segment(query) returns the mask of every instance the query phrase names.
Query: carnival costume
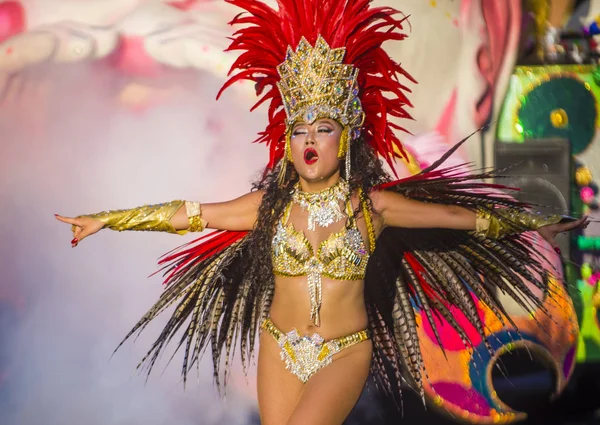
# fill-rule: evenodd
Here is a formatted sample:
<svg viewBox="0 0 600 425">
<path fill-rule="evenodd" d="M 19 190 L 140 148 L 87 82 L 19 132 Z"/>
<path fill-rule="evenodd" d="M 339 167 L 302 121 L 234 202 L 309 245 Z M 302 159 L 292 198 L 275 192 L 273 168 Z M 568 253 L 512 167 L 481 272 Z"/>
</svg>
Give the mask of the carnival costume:
<svg viewBox="0 0 600 425">
<path fill-rule="evenodd" d="M 229 49 L 242 52 L 231 68 L 235 72 L 222 89 L 240 80 L 254 81 L 259 99 L 255 107 L 268 101 L 269 124 L 257 140 L 268 145 L 270 154 L 266 172 L 278 172 L 280 183 L 289 181 L 291 127 L 298 122 L 312 123 L 321 117 L 337 120 L 343 128 L 339 154 L 346 179 L 321 193 L 308 194 L 293 186 L 290 203 L 284 205 L 272 234 L 272 274 L 287 276 L 307 276 L 311 305 L 310 318 L 318 327 L 322 276 L 338 280 L 365 280 L 365 298 L 369 320 L 368 330 L 326 341 L 320 335 L 302 336 L 297 331 L 283 332 L 268 318 L 274 287 L 272 276 L 259 283 L 246 277 L 244 264 L 251 262 L 250 242 L 253 232 L 215 231 L 162 258 L 166 276 L 164 293 L 124 339 L 128 338 L 174 304 L 172 314 L 142 363 L 150 371 L 166 344 L 182 330 L 177 348 L 183 348 L 183 380 L 206 347 L 211 347 L 216 382 L 219 386 L 221 357 L 226 357 L 225 377 L 234 346 L 239 342 L 243 367 L 254 352 L 256 333 L 261 327 L 278 341 L 287 368 L 304 382 L 332 361 L 332 354 L 371 337 L 373 344 L 372 374 L 385 391 L 397 393 L 404 370 L 417 391 L 423 395 L 424 369 L 417 334 L 416 309 L 423 311 L 439 342 L 434 316 L 442 317 L 455 329 L 467 347 L 472 343 L 451 312 L 451 307 L 458 307 L 485 341 L 484 328 L 472 295 L 487 304 L 500 321 L 512 321 L 495 296 L 492 286 L 508 293 L 523 307 L 544 308 L 522 279 L 547 292 L 543 259 L 524 232 L 563 220 L 560 216 L 543 216 L 529 213 L 524 205 L 497 191 L 498 186 L 481 183 L 495 172 L 464 173 L 460 168 L 440 168 L 449 153 L 420 174 L 380 185 L 373 189 L 392 191 L 417 201 L 465 207 L 477 212 L 477 231 L 385 228 L 376 241 L 367 194 L 358 189 L 359 207 L 368 229 L 368 248 L 356 226 L 356 214 L 350 202 L 351 150 L 356 143 L 366 143 L 392 167 L 396 157 L 407 157 L 394 130 L 403 130 L 389 118 L 410 118 L 404 107 L 410 106 L 401 79 L 413 80 L 381 47 L 385 41 L 403 39 L 402 27 L 404 19 L 392 8 L 372 8 L 368 0 L 278 0 L 278 11 L 257 0 L 228 0 L 248 12 L 237 16 L 231 23 L 244 25 L 234 35 Z M 200 204 L 179 201 L 127 211 L 99 213 L 93 216 L 115 230 L 149 230 L 174 231 L 168 222 L 177 209 L 186 204 L 191 231 L 204 229 Z M 293 203 L 308 211 L 309 228 L 325 227 L 347 216 L 348 226 L 326 239 L 315 252 L 307 239 L 287 221 Z"/>
</svg>

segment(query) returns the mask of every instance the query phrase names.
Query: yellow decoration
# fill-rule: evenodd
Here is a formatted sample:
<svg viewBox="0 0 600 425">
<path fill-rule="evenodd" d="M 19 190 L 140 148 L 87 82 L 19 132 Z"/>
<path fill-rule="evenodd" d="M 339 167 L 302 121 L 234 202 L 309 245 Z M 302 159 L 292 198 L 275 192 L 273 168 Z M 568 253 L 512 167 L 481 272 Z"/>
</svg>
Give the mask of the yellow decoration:
<svg viewBox="0 0 600 425">
<path fill-rule="evenodd" d="M 550 12 L 550 0 L 528 0 L 526 4 L 528 10 L 534 13 L 536 44 L 536 52 L 539 59 L 544 59 L 544 36 L 545 36 L 549 25 L 548 20 Z"/>
<path fill-rule="evenodd" d="M 158 231 L 172 233 L 176 233 L 182 235 L 188 233 L 188 231 L 203 231 L 206 223 L 201 217 L 201 212 L 199 204 L 195 203 L 187 203 L 188 201 L 177 200 L 161 204 L 143 206 L 131 209 L 105 211 L 93 214 L 80 215 L 79 217 L 88 217 L 104 222 L 104 228 L 119 231 Z M 187 215 L 189 222 L 193 229 L 180 230 L 176 230 L 171 223 L 171 219 L 179 209 L 185 205 L 189 215 L 194 210 L 194 216 Z M 199 218 L 192 218 L 195 216 Z"/>
<path fill-rule="evenodd" d="M 186 211 L 189 225 L 187 230 L 190 232 L 202 232 L 206 227 L 207 222 L 202 219 L 202 212 L 200 203 L 198 202 L 185 201 Z"/>
<path fill-rule="evenodd" d="M 575 179 L 577 184 L 580 186 L 587 186 L 592 182 L 593 178 L 592 174 L 589 168 L 584 166 L 585 167 L 579 167 L 576 171 Z"/>
<path fill-rule="evenodd" d="M 594 308 L 596 309 L 600 308 L 600 292 L 598 292 L 598 288 L 596 288 L 596 291 L 592 297 L 592 303 Z"/>
<path fill-rule="evenodd" d="M 300 379 L 305 384 L 310 377 L 324 367 L 330 364 L 333 360 L 333 355 L 347 348 L 369 339 L 368 331 L 366 329 L 346 336 L 329 340 L 325 340 L 323 337 L 316 333 L 309 337 L 300 335 L 297 329 L 293 329 L 289 333 L 284 333 L 279 329 L 275 325 L 269 317 L 262 322 L 261 328 L 273 337 L 281 348 L 280 354 L 286 364 L 286 368 Z"/>
<path fill-rule="evenodd" d="M 413 175 L 415 175 L 421 172 L 422 170 L 418 162 L 411 153 L 407 150 L 405 150 L 406 153 L 408 158 L 407 165 L 409 172 Z"/>
<path fill-rule="evenodd" d="M 594 72 L 596 65 L 546 65 L 544 66 L 518 66 L 514 72 L 514 76 L 519 77 L 525 77 L 530 80 L 527 84 L 523 81 L 523 89 L 522 93 L 519 97 L 520 101 L 515 102 L 515 107 L 512 116 L 512 120 L 516 133 L 520 136 L 524 134 L 524 129 L 519 121 L 519 116 L 520 110 L 525 103 L 528 95 L 536 88 L 544 83 L 543 76 L 549 75 L 550 79 L 561 78 L 570 78 L 585 84 L 582 76 L 585 74 L 591 74 Z M 600 110 L 596 103 L 596 126 L 600 127 Z"/>
<path fill-rule="evenodd" d="M 509 208 L 501 209 L 495 209 L 493 215 L 491 211 L 481 208 L 477 211 L 476 228 L 475 233 L 491 239 L 499 239 L 505 236 L 531 230 L 536 230 L 544 226 L 551 224 L 556 224 L 562 220 L 562 215 L 545 215 L 523 211 L 516 209 Z"/>
<path fill-rule="evenodd" d="M 524 130 L 522 125 L 520 123 L 516 123 L 515 126 L 516 131 L 520 134 L 523 134 Z"/>
<path fill-rule="evenodd" d="M 291 131 L 286 132 L 286 141 L 284 150 L 285 150 L 284 158 L 291 163 L 293 163 L 293 160 L 291 152 Z"/>
<path fill-rule="evenodd" d="M 340 140 L 338 152 L 338 158 L 340 159 L 344 158 L 347 152 L 349 145 L 349 136 L 348 127 L 345 126 L 342 131 L 340 138 Z M 348 176 L 345 177 L 348 178 Z"/>
<path fill-rule="evenodd" d="M 303 36 L 295 52 L 289 46 L 285 61 L 276 68 L 282 80 L 277 84 L 282 97 L 287 118 L 286 123 L 288 132 L 295 123 L 299 121 L 310 123 L 322 118 L 331 118 L 348 127 L 352 130 L 360 127 L 364 120 L 364 114 L 358 95 L 359 90 L 357 81 L 358 69 L 351 65 L 342 63 L 345 53 L 345 48 L 331 48 L 320 35 L 313 48 Z"/>
<path fill-rule="evenodd" d="M 369 253 L 374 252 L 376 245 L 376 241 L 375 232 L 372 220 L 372 215 L 366 198 L 362 189 L 360 187 L 358 193 L 364 220 L 366 225 L 368 234 L 369 242 Z"/>
<path fill-rule="evenodd" d="M 560 108 L 553 110 L 550 114 L 550 120 L 552 124 L 555 128 L 563 128 L 567 127 L 568 123 L 568 116 L 565 110 Z"/>
<path fill-rule="evenodd" d="M 592 268 L 589 263 L 584 263 L 581 267 L 581 275 L 582 279 L 587 281 L 592 276 L 593 272 Z"/>
<path fill-rule="evenodd" d="M 408 171 L 413 175 L 420 173 L 422 170 L 418 162 L 409 150 L 405 146 L 404 151 L 407 157 L 405 160 Z M 403 156 L 397 146 L 394 145 L 393 148 L 394 153 L 399 156 Z"/>
</svg>

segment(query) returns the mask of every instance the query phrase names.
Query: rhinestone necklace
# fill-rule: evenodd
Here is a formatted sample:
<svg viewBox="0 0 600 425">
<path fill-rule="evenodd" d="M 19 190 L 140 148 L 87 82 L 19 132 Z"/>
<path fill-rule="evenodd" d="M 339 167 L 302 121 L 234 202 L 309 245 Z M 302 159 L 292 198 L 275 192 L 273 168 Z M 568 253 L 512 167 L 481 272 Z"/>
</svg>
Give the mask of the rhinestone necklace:
<svg viewBox="0 0 600 425">
<path fill-rule="evenodd" d="M 345 202 L 349 194 L 349 186 L 342 178 L 334 185 L 321 191 L 315 192 L 305 192 L 300 189 L 300 183 L 297 183 L 292 194 L 292 201 L 300 206 L 304 211 L 308 211 L 308 230 L 315 230 L 315 225 L 322 227 L 327 227 L 345 217 L 340 208 L 340 202 Z"/>
</svg>

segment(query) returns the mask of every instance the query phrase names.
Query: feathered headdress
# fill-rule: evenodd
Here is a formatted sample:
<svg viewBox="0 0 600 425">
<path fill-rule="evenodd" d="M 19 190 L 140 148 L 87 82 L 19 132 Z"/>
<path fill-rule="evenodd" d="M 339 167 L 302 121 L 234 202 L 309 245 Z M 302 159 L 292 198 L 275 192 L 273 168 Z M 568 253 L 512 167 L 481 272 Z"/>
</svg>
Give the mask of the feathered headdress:
<svg viewBox="0 0 600 425">
<path fill-rule="evenodd" d="M 243 51 L 230 69 L 230 77 L 218 94 L 237 81 L 244 80 L 254 81 L 259 99 L 252 110 L 265 102 L 269 103 L 268 116 L 269 124 L 256 141 L 266 143 L 270 150 L 268 169 L 272 168 L 284 157 L 286 133 L 298 118 L 310 122 L 325 116 L 335 119 L 350 130 L 354 139 L 360 134 L 393 169 L 393 157 L 408 157 L 393 130 L 406 130 L 389 121 L 391 117 L 411 118 L 404 107 L 411 106 L 405 94 L 409 89 L 400 82 L 402 77 L 414 82 L 404 69 L 383 50 L 382 45 L 387 40 L 402 40 L 407 36 L 401 32 L 405 17 L 395 18 L 401 12 L 388 7 L 371 7 L 370 0 L 277 0 L 277 11 L 260 0 L 225 0 L 245 10 L 231 21 L 231 25 L 244 25 L 233 36 L 228 51 Z"/>
</svg>

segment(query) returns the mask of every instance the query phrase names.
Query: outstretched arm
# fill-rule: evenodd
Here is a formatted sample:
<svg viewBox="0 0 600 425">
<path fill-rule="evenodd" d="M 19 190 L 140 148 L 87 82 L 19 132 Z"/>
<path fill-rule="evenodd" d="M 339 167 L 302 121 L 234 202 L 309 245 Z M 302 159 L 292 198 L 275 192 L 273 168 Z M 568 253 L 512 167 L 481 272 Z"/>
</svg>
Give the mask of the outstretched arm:
<svg viewBox="0 0 600 425">
<path fill-rule="evenodd" d="M 235 231 L 247 231 L 252 230 L 257 219 L 258 211 L 263 195 L 262 191 L 251 192 L 233 200 L 222 202 L 201 204 L 201 216 L 205 223 L 206 228 Z M 180 208 L 177 212 L 171 219 L 171 223 L 176 230 L 187 230 L 189 225 L 187 212 L 185 208 Z"/>
<path fill-rule="evenodd" d="M 451 205 L 446 205 L 431 203 L 425 203 L 407 198 L 397 193 L 389 191 L 373 191 L 371 195 L 374 210 L 377 212 L 380 218 L 382 227 L 431 228 L 442 228 L 462 230 L 476 230 L 477 213 L 462 207 Z"/>
<path fill-rule="evenodd" d="M 237 231 L 251 230 L 256 222 L 258 209 L 262 199 L 263 192 L 258 191 L 249 193 L 238 198 L 227 202 L 200 204 L 196 202 L 182 201 L 173 201 L 156 205 L 148 205 L 136 208 L 124 210 L 106 211 L 99 213 L 74 217 L 64 217 L 56 214 L 58 220 L 72 225 L 73 237 L 72 246 L 76 246 L 80 241 L 104 228 L 120 231 L 129 230 L 158 231 L 181 234 L 185 234 L 189 231 L 202 231 L 207 227 L 215 229 Z"/>
<path fill-rule="evenodd" d="M 476 231 L 490 238 L 499 238 L 505 235 L 530 230 L 537 230 L 544 239 L 558 252 L 558 245 L 555 239 L 557 234 L 581 227 L 586 227 L 589 223 L 589 218 L 585 216 L 577 220 L 564 220 L 560 215 L 546 216 L 507 209 L 500 210 L 496 215 L 481 211 L 477 212 L 460 206 L 427 203 L 409 199 L 397 193 L 389 191 L 373 191 L 371 195 L 374 210 L 378 213 L 381 221 L 379 228 L 388 226 L 414 228 L 441 228 L 472 231 Z"/>
</svg>

